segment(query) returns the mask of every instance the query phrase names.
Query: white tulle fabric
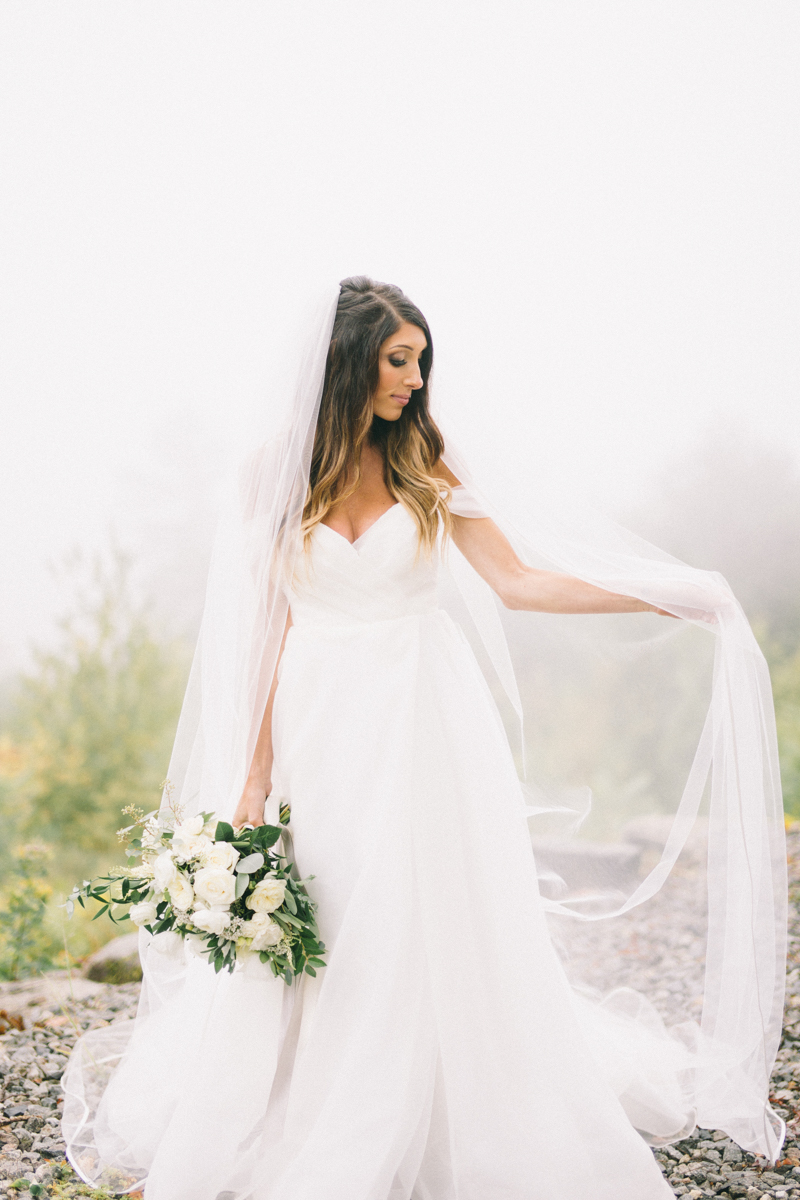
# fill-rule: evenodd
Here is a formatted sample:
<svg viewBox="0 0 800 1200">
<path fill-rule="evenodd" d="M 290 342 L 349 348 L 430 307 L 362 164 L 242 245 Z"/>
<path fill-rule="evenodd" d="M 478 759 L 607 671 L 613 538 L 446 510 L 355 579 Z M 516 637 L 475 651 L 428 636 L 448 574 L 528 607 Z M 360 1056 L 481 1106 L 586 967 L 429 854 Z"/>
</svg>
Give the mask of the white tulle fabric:
<svg viewBox="0 0 800 1200">
<path fill-rule="evenodd" d="M 289 799 L 298 864 L 313 881 L 329 965 L 318 979 L 289 990 L 255 963 L 220 977 L 169 934 L 142 940 L 145 983 L 137 1021 L 94 1031 L 80 1041 L 67 1070 L 64 1127 L 71 1161 L 86 1179 L 133 1191 L 144 1179 L 146 1200 L 402 1200 L 644 1199 L 670 1194 L 645 1143 L 674 1140 L 695 1122 L 724 1129 L 745 1147 L 775 1157 L 784 1131 L 767 1104 L 769 1073 L 780 1036 L 785 918 L 783 831 L 768 675 L 744 616 L 721 577 L 692 569 L 543 491 L 530 472 L 487 460 L 484 444 L 466 447 L 482 468 L 479 487 L 446 430 L 447 462 L 465 486 L 454 492 L 453 510 L 470 519 L 494 518 L 531 565 L 551 566 L 678 613 L 681 623 L 652 617 L 566 619 L 500 612 L 492 594 L 451 544 L 431 559 L 418 555 L 413 522 L 402 505 L 392 508 L 353 545 L 321 526 L 305 554 L 299 530 L 326 355 L 338 293 L 336 288 L 315 316 L 292 396 L 274 408 L 285 429 L 248 461 L 224 499 L 204 618 L 169 773 L 184 809 L 231 816 L 247 772 L 291 603 L 292 617 L 274 713 L 276 768 L 271 804 Z M 701 812 L 708 825 L 708 915 L 702 1022 L 666 1030 L 646 994 L 610 986 L 604 1001 L 569 987 L 548 933 L 547 916 L 579 926 L 651 907 Z M 672 830 L 649 872 L 595 877 L 587 873 L 587 838 L 617 839 L 626 814 L 655 810 Z M 580 835 L 570 869 L 543 872 L 541 899 L 527 823 L 544 860 L 579 826 L 570 797 L 590 795 L 583 782 L 598 788 L 599 832 Z M 659 754 L 657 730 L 676 710 L 682 752 Z M 639 810 L 616 780 L 641 776 L 643 760 L 652 766 Z M 593 770 L 591 737 L 609 706 L 615 715 Z M 561 761 L 548 748 L 569 727 Z M 491 428 L 508 442 L 510 430 L 494 412 Z M 538 836 L 554 813 L 565 825 Z M 519 786 L 527 750 L 529 787 Z M 607 762 L 617 773 L 602 792 Z"/>
</svg>

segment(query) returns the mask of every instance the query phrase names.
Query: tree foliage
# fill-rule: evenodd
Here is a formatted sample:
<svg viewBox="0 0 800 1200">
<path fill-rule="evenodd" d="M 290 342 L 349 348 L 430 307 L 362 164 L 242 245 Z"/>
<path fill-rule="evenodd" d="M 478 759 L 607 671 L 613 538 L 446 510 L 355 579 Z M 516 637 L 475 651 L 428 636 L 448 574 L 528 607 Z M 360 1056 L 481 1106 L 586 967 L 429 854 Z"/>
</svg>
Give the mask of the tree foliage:
<svg viewBox="0 0 800 1200">
<path fill-rule="evenodd" d="M 26 974 L 52 966 L 52 951 L 43 924 L 45 909 L 52 890 L 45 881 L 47 865 L 52 856 L 49 847 L 39 842 L 19 846 L 15 854 L 12 869 L 5 874 L 0 906 L 0 978 L 15 980 Z"/>
<path fill-rule="evenodd" d="M 35 834 L 56 845 L 91 852 L 111 851 L 122 808 L 132 804 L 153 807 L 166 771 L 185 676 L 184 655 L 173 646 L 155 639 L 144 612 L 130 601 L 128 562 L 119 554 L 110 561 L 95 560 L 78 592 L 73 611 L 62 620 L 60 646 L 37 656 L 36 669 L 21 682 L 11 730 L 25 766 L 20 779 L 23 804 L 22 834 Z"/>
<path fill-rule="evenodd" d="M 19 682 L 0 735 L 0 871 L 12 882 L 18 869 L 13 846 L 36 839 L 53 847 L 47 881 L 54 894 L 43 928 L 50 929 L 51 953 L 57 953 L 63 937 L 54 905 L 76 882 L 116 863 L 119 856 L 116 832 L 122 822 L 120 810 L 132 804 L 147 809 L 157 807 L 177 722 L 188 663 L 184 645 L 157 637 L 145 606 L 133 601 L 129 561 L 117 553 L 87 561 L 77 556 L 68 567 L 74 596 L 69 612 L 60 623 L 56 647 L 36 653 L 33 669 Z M 99 921 L 88 934 L 76 921 L 69 928 L 79 944 L 72 952 L 83 953 L 111 935 L 113 927 L 104 932 Z M 30 954 L 28 968 L 35 969 L 35 955 Z"/>
</svg>

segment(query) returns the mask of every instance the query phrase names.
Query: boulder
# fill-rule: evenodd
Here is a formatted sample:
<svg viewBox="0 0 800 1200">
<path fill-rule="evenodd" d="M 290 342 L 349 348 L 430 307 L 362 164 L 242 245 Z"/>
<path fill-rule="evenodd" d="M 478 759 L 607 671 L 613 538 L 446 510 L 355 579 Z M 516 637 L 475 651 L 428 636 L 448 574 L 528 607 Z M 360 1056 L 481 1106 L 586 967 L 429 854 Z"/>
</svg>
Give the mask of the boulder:
<svg viewBox="0 0 800 1200">
<path fill-rule="evenodd" d="M 84 968 L 84 974 L 87 979 L 100 983 L 122 984 L 141 981 L 142 972 L 138 949 L 139 936 L 138 931 L 112 939 L 88 959 Z"/>
<path fill-rule="evenodd" d="M 634 884 L 637 880 L 641 853 L 639 846 L 629 843 L 603 843 L 575 840 L 569 841 L 533 839 L 534 854 L 538 867 L 563 880 L 569 892 L 591 888 L 617 889 Z"/>
</svg>

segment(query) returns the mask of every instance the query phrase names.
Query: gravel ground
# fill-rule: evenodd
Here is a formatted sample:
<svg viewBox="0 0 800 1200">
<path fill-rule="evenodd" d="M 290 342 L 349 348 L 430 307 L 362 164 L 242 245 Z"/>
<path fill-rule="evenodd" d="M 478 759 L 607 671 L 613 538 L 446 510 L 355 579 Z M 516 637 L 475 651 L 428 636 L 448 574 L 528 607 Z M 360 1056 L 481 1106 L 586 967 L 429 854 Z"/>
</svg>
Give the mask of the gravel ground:
<svg viewBox="0 0 800 1200">
<path fill-rule="evenodd" d="M 136 1011 L 138 984 L 103 985 L 53 974 L 45 979 L 0 987 L 0 1197 L 107 1197 L 113 1193 L 84 1186 L 65 1161 L 59 1126 L 61 1095 L 59 1080 L 75 1040 L 83 1031 L 130 1017 Z M 782 1160 L 774 1167 L 743 1152 L 720 1131 L 697 1129 L 692 1137 L 654 1154 L 676 1195 L 697 1199 L 713 1196 L 800 1200 L 800 826 L 788 835 L 790 879 L 790 944 L 784 1036 L 772 1081 L 772 1104 L 787 1121 L 788 1132 Z M 603 990 L 609 962 L 616 963 L 615 983 L 646 988 L 668 1022 L 697 1017 L 703 956 L 703 897 L 696 873 L 689 868 L 678 874 L 647 915 L 632 913 L 613 930 L 601 925 L 574 931 L 556 927 L 555 934 L 568 950 L 573 977 Z"/>
</svg>

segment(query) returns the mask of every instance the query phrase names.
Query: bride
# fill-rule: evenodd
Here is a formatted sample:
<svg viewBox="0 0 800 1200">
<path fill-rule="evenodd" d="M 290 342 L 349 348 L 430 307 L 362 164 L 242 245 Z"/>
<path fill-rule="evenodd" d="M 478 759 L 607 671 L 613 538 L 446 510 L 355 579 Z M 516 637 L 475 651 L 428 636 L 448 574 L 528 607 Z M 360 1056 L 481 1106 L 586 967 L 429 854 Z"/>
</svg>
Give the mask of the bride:
<svg viewBox="0 0 800 1200">
<path fill-rule="evenodd" d="M 684 1137 L 699 1116 L 766 1154 L 776 1155 L 783 1132 L 765 1102 L 775 1028 L 748 1008 L 755 993 L 764 1001 L 780 967 L 779 861 L 768 846 L 776 815 L 750 779 L 741 823 L 760 879 L 746 901 L 728 896 L 727 935 L 708 941 L 713 1019 L 690 1041 L 594 1004 L 571 988 L 548 933 L 545 913 L 560 906 L 541 897 L 517 770 L 495 697 L 460 627 L 441 605 L 441 579 L 458 559 L 465 596 L 504 688 L 514 701 L 512 662 L 482 601 L 487 584 L 507 609 L 548 613 L 661 613 L 711 625 L 728 634 L 727 688 L 715 692 L 712 715 L 662 860 L 622 908 L 654 894 L 684 842 L 704 787 L 703 755 L 715 756 L 717 793 L 729 762 L 763 732 L 753 716 L 753 644 L 724 582 L 669 562 L 591 549 L 579 560 L 576 540 L 563 537 L 562 570 L 534 566 L 435 424 L 428 406 L 433 340 L 421 311 L 396 287 L 357 277 L 342 283 L 302 364 L 290 426 L 242 469 L 216 549 L 201 639 L 169 772 L 185 809 L 233 813 L 233 824 L 260 824 L 289 803 L 296 860 L 316 903 L 328 966 L 289 989 L 256 962 L 220 977 L 174 935 L 142 936 L 145 983 L 137 1020 L 94 1031 L 80 1040 L 65 1077 L 65 1132 L 71 1161 L 86 1179 L 161 1200 L 651 1200 L 672 1195 L 648 1146 Z M 757 918 L 773 939 L 751 949 L 740 931 Z M 718 987 L 738 971 L 733 1020 Z M 740 845 L 736 831 L 724 835 L 736 870 Z M 559 557 L 546 534 L 549 562 Z"/>
</svg>

